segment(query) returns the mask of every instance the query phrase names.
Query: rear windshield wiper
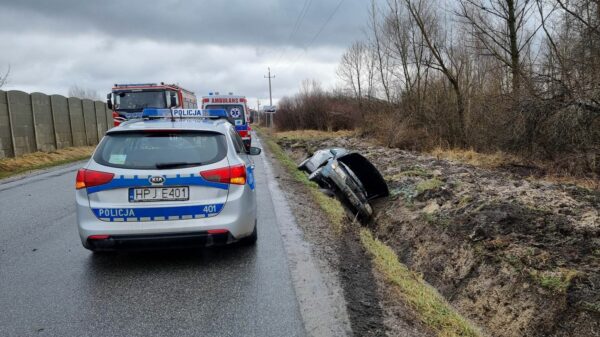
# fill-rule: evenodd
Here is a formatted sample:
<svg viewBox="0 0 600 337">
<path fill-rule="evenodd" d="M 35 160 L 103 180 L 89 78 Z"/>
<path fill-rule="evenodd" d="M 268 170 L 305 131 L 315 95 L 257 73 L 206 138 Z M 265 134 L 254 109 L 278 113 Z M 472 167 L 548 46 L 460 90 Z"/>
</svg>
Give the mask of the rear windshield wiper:
<svg viewBox="0 0 600 337">
<path fill-rule="evenodd" d="M 154 166 L 158 169 L 164 169 L 182 167 L 200 166 L 203 164 L 200 162 L 171 162 L 167 163 L 158 163 Z"/>
</svg>

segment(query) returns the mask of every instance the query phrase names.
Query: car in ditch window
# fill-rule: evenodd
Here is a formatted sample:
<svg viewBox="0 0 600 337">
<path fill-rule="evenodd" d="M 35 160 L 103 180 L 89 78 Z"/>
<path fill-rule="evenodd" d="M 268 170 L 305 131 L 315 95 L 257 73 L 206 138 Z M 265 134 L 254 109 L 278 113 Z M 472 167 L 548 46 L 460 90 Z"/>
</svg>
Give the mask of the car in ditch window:
<svg viewBox="0 0 600 337">
<path fill-rule="evenodd" d="M 239 242 L 253 245 L 257 239 L 257 220 L 254 166 L 250 156 L 260 154 L 261 150 L 255 147 L 246 148 L 235 128 L 227 119 L 227 113 L 222 110 L 172 109 L 145 109 L 142 119 L 128 121 L 108 131 L 85 166 L 77 172 L 76 183 L 77 222 L 81 241 L 84 247 L 95 252 L 129 249 L 142 249 L 160 247 L 206 246 Z"/>
</svg>

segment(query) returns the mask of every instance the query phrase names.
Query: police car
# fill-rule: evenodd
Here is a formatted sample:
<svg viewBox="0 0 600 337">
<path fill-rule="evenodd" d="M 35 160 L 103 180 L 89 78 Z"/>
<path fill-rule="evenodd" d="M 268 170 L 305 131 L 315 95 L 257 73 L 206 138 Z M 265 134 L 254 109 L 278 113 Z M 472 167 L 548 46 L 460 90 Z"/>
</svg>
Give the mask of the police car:
<svg viewBox="0 0 600 337">
<path fill-rule="evenodd" d="M 145 109 L 142 119 L 129 121 L 108 131 L 85 166 L 77 172 L 76 185 L 77 220 L 80 237 L 84 247 L 96 252 L 133 248 L 200 246 L 238 242 L 253 244 L 257 241 L 255 182 L 253 170 L 254 166 L 249 156 L 260 154 L 261 149 L 254 147 L 246 149 L 239 135 L 223 110 L 171 109 Z"/>
</svg>

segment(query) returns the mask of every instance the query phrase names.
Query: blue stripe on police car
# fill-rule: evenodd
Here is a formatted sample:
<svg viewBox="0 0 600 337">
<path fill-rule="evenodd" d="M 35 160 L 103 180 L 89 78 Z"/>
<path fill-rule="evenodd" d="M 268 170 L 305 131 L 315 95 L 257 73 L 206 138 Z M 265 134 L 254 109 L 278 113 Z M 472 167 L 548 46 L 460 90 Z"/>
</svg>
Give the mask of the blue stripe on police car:
<svg viewBox="0 0 600 337">
<path fill-rule="evenodd" d="M 172 207 L 161 207 L 129 208 L 91 208 L 96 217 L 105 221 L 117 221 L 117 219 L 123 219 L 141 221 L 148 221 L 171 220 L 174 216 L 178 219 L 191 218 L 203 218 L 215 216 L 223 209 L 224 204 L 209 204 L 205 205 L 182 206 Z"/>
</svg>

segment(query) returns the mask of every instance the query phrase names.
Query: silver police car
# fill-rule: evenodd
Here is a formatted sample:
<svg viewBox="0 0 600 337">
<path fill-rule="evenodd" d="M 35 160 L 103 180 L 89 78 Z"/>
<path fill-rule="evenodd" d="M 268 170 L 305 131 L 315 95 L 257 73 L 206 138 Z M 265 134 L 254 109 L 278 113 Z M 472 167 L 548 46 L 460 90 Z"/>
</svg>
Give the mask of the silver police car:
<svg viewBox="0 0 600 337">
<path fill-rule="evenodd" d="M 257 239 L 257 212 L 254 173 L 254 165 L 249 156 L 260 154 L 261 150 L 254 147 L 247 150 L 238 134 L 223 110 L 163 109 L 146 109 L 142 119 L 127 122 L 108 131 L 85 166 L 77 172 L 76 185 L 77 220 L 80 237 L 84 247 L 95 252 L 163 247 L 204 246 L 237 242 L 253 245 Z"/>
</svg>

